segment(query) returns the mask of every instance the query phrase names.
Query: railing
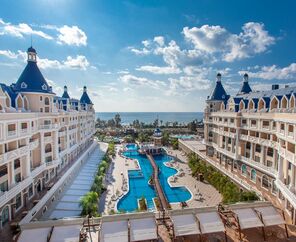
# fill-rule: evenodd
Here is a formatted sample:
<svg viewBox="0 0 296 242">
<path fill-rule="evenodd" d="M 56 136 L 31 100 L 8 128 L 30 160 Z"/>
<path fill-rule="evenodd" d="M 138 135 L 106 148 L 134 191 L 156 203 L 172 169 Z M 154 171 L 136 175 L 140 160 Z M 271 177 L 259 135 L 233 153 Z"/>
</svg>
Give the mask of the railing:
<svg viewBox="0 0 296 242">
<path fill-rule="evenodd" d="M 50 162 L 45 162 L 47 169 L 51 169 L 59 165 L 60 161 L 59 159 L 55 159 L 57 160 L 48 161 Z"/>
<path fill-rule="evenodd" d="M 268 167 L 262 164 L 263 163 L 256 162 L 252 160 L 249 158 L 243 157 L 245 156 L 240 156 L 240 160 L 241 160 L 246 163 L 260 170 L 264 173 L 266 173 L 271 176 L 276 177 L 277 173 L 277 171 L 272 167 Z"/>
<path fill-rule="evenodd" d="M 16 134 L 16 130 L 12 130 L 14 131 L 8 131 L 7 134 L 9 137 L 17 135 Z"/>
<path fill-rule="evenodd" d="M 283 194 L 289 201 L 293 207 L 296 207 L 296 195 L 291 191 L 289 189 L 283 182 L 278 179 L 275 182 L 275 183 L 280 190 Z"/>
<path fill-rule="evenodd" d="M 59 124 L 41 124 L 40 126 L 39 124 L 39 129 L 42 129 L 40 130 L 45 129 L 46 130 L 55 129 L 59 128 Z"/>
<path fill-rule="evenodd" d="M 27 146 L 24 146 L 20 148 L 18 148 L 14 150 L 7 152 L 1 155 L 0 156 L 0 165 L 2 165 L 8 163 L 10 160 L 15 159 L 28 153 L 30 149 L 29 150 L 29 145 L 25 145 Z"/>
<path fill-rule="evenodd" d="M 34 178 L 39 175 L 39 174 L 45 170 L 46 164 L 44 163 L 39 166 L 34 168 L 31 172 L 31 177 Z"/>
<path fill-rule="evenodd" d="M 33 180 L 31 176 L 24 179 L 24 180 L 16 184 L 7 191 L 1 194 L 0 197 L 0 207 L 4 206 L 4 205 L 17 195 L 19 193 L 32 183 Z"/>
</svg>

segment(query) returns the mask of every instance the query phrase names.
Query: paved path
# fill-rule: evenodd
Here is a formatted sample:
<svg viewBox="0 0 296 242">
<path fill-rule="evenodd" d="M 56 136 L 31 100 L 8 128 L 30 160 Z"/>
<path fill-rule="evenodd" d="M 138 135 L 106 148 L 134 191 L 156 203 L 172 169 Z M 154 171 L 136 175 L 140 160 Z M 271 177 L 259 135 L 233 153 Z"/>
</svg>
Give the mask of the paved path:
<svg viewBox="0 0 296 242">
<path fill-rule="evenodd" d="M 52 219 L 56 218 L 58 219 L 68 217 L 80 216 L 82 208 L 79 205 L 80 198 L 90 191 L 91 186 L 92 186 L 97 169 L 98 166 L 107 149 L 108 145 L 105 143 L 100 143 L 94 150 L 88 159 L 72 181 L 67 187 L 59 198 L 44 215 L 42 219 Z"/>
<path fill-rule="evenodd" d="M 160 184 L 158 177 L 159 171 L 159 169 L 156 163 L 151 154 L 146 154 L 153 168 L 153 174 L 154 186 L 156 190 L 158 197 L 162 207 L 162 209 L 167 209 L 169 208 L 169 204 L 164 192 L 161 185 Z"/>
<path fill-rule="evenodd" d="M 174 175 L 179 178 L 174 182 L 174 177 L 170 177 L 169 182 L 171 186 L 186 186 L 191 192 L 193 196 L 192 199 L 187 202 L 188 207 L 195 207 L 214 206 L 218 205 L 222 201 L 222 197 L 220 193 L 211 185 L 206 182 L 201 182 L 191 175 L 191 170 L 188 165 L 188 161 L 187 156 L 182 153 L 181 151 L 177 150 L 168 149 L 169 155 L 176 157 L 176 162 L 172 162 L 173 167 L 184 173 L 183 176 Z M 171 204 L 173 209 L 180 208 L 180 204 L 175 203 Z M 197 192 L 201 194 L 201 196 L 196 196 Z"/>
</svg>

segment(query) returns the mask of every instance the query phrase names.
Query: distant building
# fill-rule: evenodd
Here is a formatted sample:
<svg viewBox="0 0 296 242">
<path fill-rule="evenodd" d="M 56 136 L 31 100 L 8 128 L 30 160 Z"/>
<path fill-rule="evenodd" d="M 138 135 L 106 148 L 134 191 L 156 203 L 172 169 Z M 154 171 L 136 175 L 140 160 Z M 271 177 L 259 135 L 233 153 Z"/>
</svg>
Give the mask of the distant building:
<svg viewBox="0 0 296 242">
<path fill-rule="evenodd" d="M 272 85 L 271 90 L 253 92 L 249 84 L 247 74 L 244 75 L 241 88 L 237 94 L 233 96 L 227 94 L 221 82 L 221 75 L 218 73 L 216 85 L 212 94 L 207 98 L 204 116 L 204 121 L 205 127 L 204 132 L 207 155 L 215 158 L 217 167 L 223 167 L 235 177 L 247 182 L 252 188 L 262 194 L 261 195 L 275 204 L 282 207 L 292 220 L 295 225 L 296 222 L 296 192 L 295 188 L 296 176 L 296 151 L 295 147 L 296 143 L 296 87 L 289 87 L 279 88 L 279 85 Z"/>
<path fill-rule="evenodd" d="M 40 197 L 44 190 L 53 182 L 55 177 L 63 171 L 65 167 L 73 161 L 79 156 L 89 147 L 92 142 L 92 136 L 95 131 L 95 112 L 93 104 L 88 95 L 86 86 L 83 88 L 83 92 L 80 100 L 76 99 L 70 97 L 66 86 L 65 85 L 63 95 L 60 97 L 55 94 L 40 71 L 37 64 L 37 54 L 35 49 L 30 47 L 27 52 L 27 64 L 17 82 L 10 85 L 0 83 L 0 219 L 0 229 L 11 220 L 21 213 L 22 209 L 32 203 L 35 199 Z"/>
</svg>

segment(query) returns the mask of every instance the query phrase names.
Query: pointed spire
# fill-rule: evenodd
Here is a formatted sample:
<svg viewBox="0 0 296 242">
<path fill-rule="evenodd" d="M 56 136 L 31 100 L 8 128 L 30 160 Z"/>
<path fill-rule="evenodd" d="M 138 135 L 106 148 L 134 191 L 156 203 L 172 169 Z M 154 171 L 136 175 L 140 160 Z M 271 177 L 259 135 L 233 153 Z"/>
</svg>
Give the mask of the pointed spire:
<svg viewBox="0 0 296 242">
<path fill-rule="evenodd" d="M 246 72 L 243 77 L 243 83 L 241 88 L 239 92 L 237 93 L 240 94 L 246 94 L 252 92 L 252 90 L 249 85 L 248 80 L 248 75 Z"/>
<path fill-rule="evenodd" d="M 83 92 L 87 92 L 87 87 L 85 85 L 83 88 Z"/>
<path fill-rule="evenodd" d="M 218 73 L 216 77 L 216 84 L 214 89 L 210 97 L 209 96 L 209 100 L 225 100 L 229 97 L 228 96 L 222 84 L 221 80 L 222 76 L 221 73 Z"/>
<path fill-rule="evenodd" d="M 67 87 L 65 84 L 64 88 L 64 92 L 62 96 L 63 98 L 67 98 L 70 99 L 70 97 L 67 91 Z"/>
</svg>

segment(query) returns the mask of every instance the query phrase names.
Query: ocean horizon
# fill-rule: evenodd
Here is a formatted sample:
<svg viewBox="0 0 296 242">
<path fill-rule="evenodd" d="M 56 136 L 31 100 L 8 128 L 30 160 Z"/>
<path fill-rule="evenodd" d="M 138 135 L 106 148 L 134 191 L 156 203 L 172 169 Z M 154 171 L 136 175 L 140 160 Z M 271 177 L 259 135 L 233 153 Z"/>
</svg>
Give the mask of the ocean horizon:
<svg viewBox="0 0 296 242">
<path fill-rule="evenodd" d="M 203 113 L 201 112 L 96 112 L 96 118 L 100 118 L 102 120 L 109 120 L 113 118 L 118 113 L 120 114 L 121 118 L 121 123 L 124 124 L 131 124 L 134 120 L 138 120 L 147 124 L 153 123 L 154 120 L 158 118 L 164 125 L 167 121 L 168 122 L 189 123 L 197 119 L 198 120 L 202 120 L 203 118 Z"/>
</svg>

